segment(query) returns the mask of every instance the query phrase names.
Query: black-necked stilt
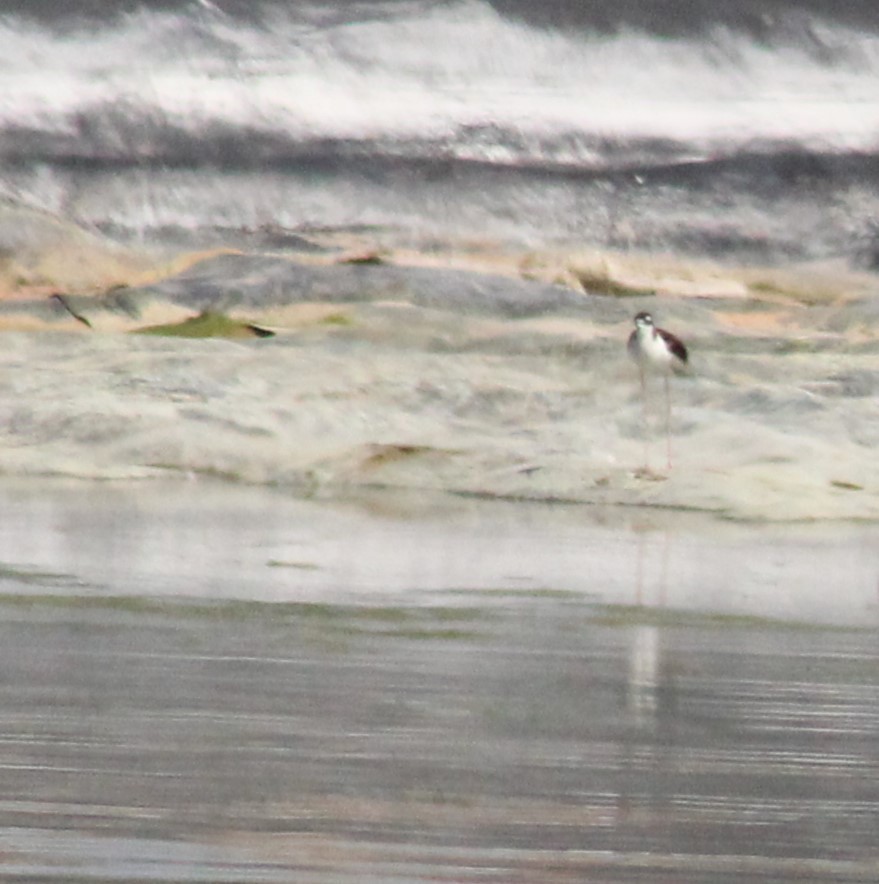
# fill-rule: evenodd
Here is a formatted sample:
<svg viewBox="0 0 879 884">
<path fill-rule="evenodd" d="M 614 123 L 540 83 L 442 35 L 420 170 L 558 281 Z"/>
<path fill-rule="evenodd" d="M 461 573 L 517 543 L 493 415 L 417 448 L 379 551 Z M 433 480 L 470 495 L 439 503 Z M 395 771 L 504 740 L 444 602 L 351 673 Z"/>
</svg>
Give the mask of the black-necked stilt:
<svg viewBox="0 0 879 884">
<path fill-rule="evenodd" d="M 664 329 L 655 327 L 651 313 L 641 311 L 634 318 L 635 328 L 628 340 L 628 353 L 638 364 L 640 375 L 644 416 L 645 450 L 645 469 L 649 469 L 647 451 L 647 376 L 649 372 L 662 375 L 664 380 L 666 403 L 667 468 L 672 468 L 670 420 L 671 412 L 669 379 L 671 372 L 680 373 L 686 369 L 688 361 L 688 350 L 680 339 Z"/>
</svg>

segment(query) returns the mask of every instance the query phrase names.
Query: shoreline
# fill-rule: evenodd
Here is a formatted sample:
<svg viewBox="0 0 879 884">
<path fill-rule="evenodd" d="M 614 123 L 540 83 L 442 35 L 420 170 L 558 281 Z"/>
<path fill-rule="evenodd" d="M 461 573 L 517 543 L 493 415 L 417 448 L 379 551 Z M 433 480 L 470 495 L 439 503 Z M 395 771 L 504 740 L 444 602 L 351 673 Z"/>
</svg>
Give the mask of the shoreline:
<svg viewBox="0 0 879 884">
<path fill-rule="evenodd" d="M 356 491 L 360 487 L 415 488 L 505 499 L 684 508 L 755 521 L 879 519 L 879 473 L 872 454 L 876 405 L 859 386 L 874 382 L 866 357 L 851 356 L 849 373 L 833 385 L 851 384 L 853 393 L 816 393 L 804 387 L 828 382 L 819 376 L 834 359 L 783 359 L 801 372 L 796 388 L 784 374 L 769 377 L 772 356 L 735 356 L 674 387 L 675 470 L 644 474 L 641 405 L 636 376 L 612 334 L 583 329 L 574 340 L 601 341 L 585 359 L 580 342 L 559 347 L 562 357 L 546 358 L 559 343 L 518 327 L 512 340 L 497 332 L 474 351 L 467 334 L 461 345 L 425 350 L 418 343 L 437 334 L 437 323 L 418 326 L 418 310 L 368 306 L 347 311 L 347 323 L 316 326 L 294 335 L 259 341 L 201 340 L 107 334 L 7 333 L 0 371 L 7 381 L 0 397 L 0 472 L 9 475 L 62 475 L 103 480 L 198 475 L 225 477 L 244 483 L 284 487 L 303 495 Z M 655 470 L 664 458 L 661 415 L 651 413 L 650 453 Z M 622 339 L 625 322 L 609 327 Z M 750 375 L 752 386 L 728 381 Z M 461 321 L 448 334 L 461 335 Z"/>
<path fill-rule="evenodd" d="M 0 473 L 120 479 L 194 475 L 223 476 L 246 483 L 282 486 L 302 495 L 351 492 L 363 487 L 411 488 L 504 499 L 691 509 L 743 520 L 879 520 L 879 469 L 872 454 L 879 443 L 879 372 L 873 367 L 879 346 L 879 303 L 867 277 L 859 277 L 862 289 L 830 288 L 816 271 L 808 289 L 793 291 L 759 277 L 758 291 L 720 291 L 737 280 L 705 276 L 657 256 L 652 278 L 670 280 L 675 265 L 679 290 L 645 294 L 644 258 L 612 266 L 604 255 L 606 291 L 596 290 L 596 264 L 565 265 L 581 275 L 578 284 L 560 285 L 555 262 L 479 252 L 458 259 L 424 252 L 420 263 L 380 244 L 346 241 L 312 254 L 226 251 L 177 256 L 172 275 L 95 294 L 67 291 L 52 299 L 0 302 L 5 344 L 0 358 Z M 692 355 L 692 376 L 672 382 L 675 470 L 661 471 L 664 443 L 659 382 L 650 410 L 647 469 L 638 376 L 624 350 L 633 314 L 645 309 L 686 341 Z M 714 291 L 696 295 L 686 288 L 714 278 Z M 52 223 L 47 250 L 57 247 L 58 223 Z M 216 316 L 205 330 L 196 320 Z"/>
<path fill-rule="evenodd" d="M 335 606 L 342 612 L 361 608 L 495 611 L 544 604 L 585 606 L 595 617 L 634 627 L 688 625 L 712 629 L 871 629 L 878 621 L 876 526 L 835 523 L 744 524 L 701 513 L 476 499 L 415 489 L 381 490 L 360 488 L 345 495 L 304 499 L 279 488 L 236 486 L 214 480 L 100 483 L 31 477 L 0 480 L 0 503 L 9 520 L 0 535 L 0 603 L 46 615 L 105 610 L 107 615 L 174 614 L 211 618 L 212 605 L 250 606 L 240 614 L 258 617 L 261 605 L 286 605 L 305 616 L 313 606 Z M 827 574 L 834 574 L 835 593 L 826 593 Z"/>
</svg>

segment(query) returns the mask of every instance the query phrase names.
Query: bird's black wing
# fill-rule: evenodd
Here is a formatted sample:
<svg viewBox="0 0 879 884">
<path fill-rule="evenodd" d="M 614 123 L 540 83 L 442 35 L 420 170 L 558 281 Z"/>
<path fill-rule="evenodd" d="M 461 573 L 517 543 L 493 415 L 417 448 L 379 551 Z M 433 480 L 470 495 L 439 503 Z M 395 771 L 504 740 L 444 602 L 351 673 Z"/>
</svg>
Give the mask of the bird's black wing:
<svg viewBox="0 0 879 884">
<path fill-rule="evenodd" d="M 663 329 L 656 329 L 675 358 L 685 365 L 688 361 L 688 352 L 686 347 L 681 340 L 671 333 Z"/>
</svg>

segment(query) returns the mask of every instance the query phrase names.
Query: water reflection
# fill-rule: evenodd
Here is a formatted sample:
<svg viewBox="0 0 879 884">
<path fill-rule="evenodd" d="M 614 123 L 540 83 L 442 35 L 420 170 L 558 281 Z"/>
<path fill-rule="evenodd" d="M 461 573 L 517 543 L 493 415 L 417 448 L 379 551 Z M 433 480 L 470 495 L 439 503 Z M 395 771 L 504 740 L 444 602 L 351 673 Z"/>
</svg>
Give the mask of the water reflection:
<svg viewBox="0 0 879 884">
<path fill-rule="evenodd" d="M 652 727 L 655 723 L 660 685 L 660 654 L 661 632 L 658 626 L 647 623 L 639 623 L 630 627 L 631 639 L 628 703 L 635 724 L 642 728 Z M 670 541 L 668 529 L 655 529 L 650 522 L 639 520 L 631 526 L 635 536 L 637 561 L 634 591 L 632 603 L 637 607 L 653 607 L 661 609 L 666 605 Z"/>
<path fill-rule="evenodd" d="M 0 878 L 356 882 L 635 880 L 692 884 L 722 880 L 845 882 L 879 879 L 875 834 L 879 823 L 879 638 L 875 626 L 876 536 L 869 530 L 752 529 L 646 514 L 463 501 L 384 498 L 384 504 L 296 501 L 275 492 L 207 486 L 168 489 L 10 485 L 1 491 L 0 556 L 5 564 L 0 614 Z M 217 597 L 321 604 L 198 606 Z M 187 606 L 121 602 L 135 595 L 190 598 Z"/>
<path fill-rule="evenodd" d="M 629 679 L 628 704 L 635 723 L 641 727 L 650 727 L 655 723 L 660 685 L 660 631 L 658 627 L 649 625 L 638 625 L 631 628 L 630 672 Z"/>
<path fill-rule="evenodd" d="M 278 601 L 342 599 L 373 601 L 404 596 L 408 603 L 432 603 L 445 592 L 474 590 L 480 604 L 489 590 L 501 598 L 550 590 L 574 593 L 598 602 L 834 624 L 872 625 L 878 622 L 879 527 L 867 525 L 736 525 L 693 514 L 493 502 L 417 494 L 377 494 L 350 501 L 300 501 L 281 491 L 198 482 L 127 485 L 6 481 L 0 489 L 0 575 L 3 591 L 63 591 L 257 599 Z M 51 572 L 60 576 L 45 586 L 26 574 Z"/>
</svg>

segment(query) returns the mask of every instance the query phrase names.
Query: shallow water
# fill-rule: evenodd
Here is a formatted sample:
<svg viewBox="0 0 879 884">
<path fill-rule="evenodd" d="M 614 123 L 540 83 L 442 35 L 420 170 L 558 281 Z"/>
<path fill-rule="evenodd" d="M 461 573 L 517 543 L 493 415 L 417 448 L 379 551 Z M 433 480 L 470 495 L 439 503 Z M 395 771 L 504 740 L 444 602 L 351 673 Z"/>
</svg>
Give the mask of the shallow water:
<svg viewBox="0 0 879 884">
<path fill-rule="evenodd" d="M 374 492 L 354 490 L 344 499 L 299 499 L 284 491 L 195 480 L 139 483 L 7 480 L 0 487 L 0 593 L 70 594 L 93 600 L 118 596 L 189 597 L 193 599 L 422 605 L 446 603 L 451 593 L 459 604 L 482 604 L 493 595 L 502 600 L 559 591 L 589 602 L 774 619 L 828 625 L 879 626 L 879 524 L 844 522 L 771 524 L 724 521 L 706 514 L 657 509 L 521 503 L 436 494 L 417 490 Z"/>
<path fill-rule="evenodd" d="M 0 873 L 30 880 L 197 881 L 874 881 L 879 873 L 875 834 L 879 820 L 879 635 L 877 631 L 878 528 L 867 525 L 746 526 L 684 514 L 379 494 L 346 501 L 301 501 L 275 491 L 194 482 L 173 484 L 5 483 L 0 491 L 3 617 L 0 621 Z"/>
</svg>

